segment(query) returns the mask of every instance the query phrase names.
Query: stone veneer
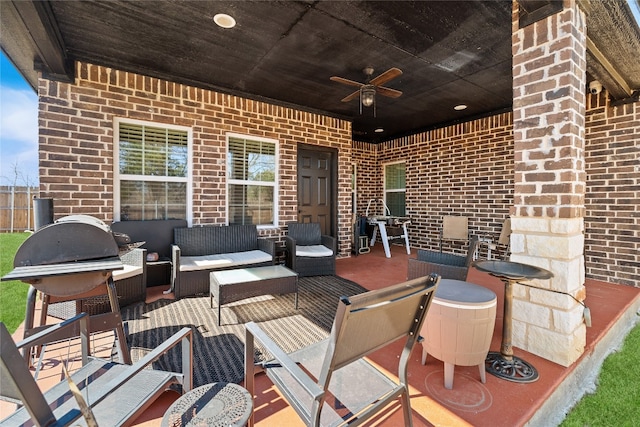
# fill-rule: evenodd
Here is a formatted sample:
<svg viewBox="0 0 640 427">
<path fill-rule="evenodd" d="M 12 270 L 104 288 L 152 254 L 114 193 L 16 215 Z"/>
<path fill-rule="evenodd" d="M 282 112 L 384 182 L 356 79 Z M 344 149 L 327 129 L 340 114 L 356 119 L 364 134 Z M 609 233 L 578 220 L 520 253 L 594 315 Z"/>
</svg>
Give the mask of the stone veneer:
<svg viewBox="0 0 640 427">
<path fill-rule="evenodd" d="M 586 342 L 586 329 L 583 319 L 583 307 L 577 302 L 584 300 L 584 202 L 586 174 L 584 170 L 586 57 L 586 18 L 574 0 L 565 0 L 563 11 L 519 29 L 517 2 L 514 2 L 513 39 L 515 195 L 512 223 L 511 248 L 513 261 L 545 268 L 555 274 L 551 280 L 529 280 L 526 285 L 513 286 L 513 344 L 564 366 L 571 364 L 583 353 Z"/>
</svg>

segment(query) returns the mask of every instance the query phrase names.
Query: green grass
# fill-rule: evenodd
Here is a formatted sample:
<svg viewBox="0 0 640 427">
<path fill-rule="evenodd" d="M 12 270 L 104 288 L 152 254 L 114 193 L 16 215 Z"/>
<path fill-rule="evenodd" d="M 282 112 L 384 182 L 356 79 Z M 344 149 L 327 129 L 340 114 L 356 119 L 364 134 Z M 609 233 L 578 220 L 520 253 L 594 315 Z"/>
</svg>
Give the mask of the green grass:
<svg viewBox="0 0 640 427">
<path fill-rule="evenodd" d="M 26 307 L 26 298 L 29 285 L 20 281 L 0 282 L 0 321 L 6 325 L 10 333 L 13 333 L 24 320 Z M 0 233 L 0 277 L 8 273 L 13 269 L 13 261 L 15 253 L 19 247 L 30 235 L 29 233 Z"/>
<path fill-rule="evenodd" d="M 598 380 L 596 392 L 585 396 L 568 415 L 560 427 L 599 427 L 618 426 L 625 427 L 640 426 L 640 325 L 636 325 L 628 335 L 620 351 L 613 353 L 605 359 Z"/>
</svg>

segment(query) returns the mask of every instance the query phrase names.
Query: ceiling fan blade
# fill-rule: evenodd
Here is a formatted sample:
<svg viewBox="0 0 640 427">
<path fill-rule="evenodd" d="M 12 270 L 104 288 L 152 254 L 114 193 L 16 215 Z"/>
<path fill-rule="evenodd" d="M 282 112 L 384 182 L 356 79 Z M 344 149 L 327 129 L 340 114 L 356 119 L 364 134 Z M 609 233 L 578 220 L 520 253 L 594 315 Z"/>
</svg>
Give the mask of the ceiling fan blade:
<svg viewBox="0 0 640 427">
<path fill-rule="evenodd" d="M 376 86 L 376 91 L 382 95 L 385 96 L 393 98 L 397 98 L 401 96 L 402 95 L 402 91 L 400 91 L 393 89 L 381 86 Z"/>
<path fill-rule="evenodd" d="M 332 76 L 331 78 L 330 76 L 330 80 L 341 83 L 354 86 L 358 86 L 359 87 L 363 85 L 364 84 L 354 81 L 344 78 L 336 76 Z"/>
<path fill-rule="evenodd" d="M 402 71 L 400 69 L 393 67 L 378 76 L 370 81 L 370 84 L 377 85 L 381 85 L 401 75 Z"/>
<path fill-rule="evenodd" d="M 359 96 L 360 92 L 360 90 L 357 90 L 344 98 L 340 101 L 344 102 L 348 102 L 355 98 Z"/>
</svg>

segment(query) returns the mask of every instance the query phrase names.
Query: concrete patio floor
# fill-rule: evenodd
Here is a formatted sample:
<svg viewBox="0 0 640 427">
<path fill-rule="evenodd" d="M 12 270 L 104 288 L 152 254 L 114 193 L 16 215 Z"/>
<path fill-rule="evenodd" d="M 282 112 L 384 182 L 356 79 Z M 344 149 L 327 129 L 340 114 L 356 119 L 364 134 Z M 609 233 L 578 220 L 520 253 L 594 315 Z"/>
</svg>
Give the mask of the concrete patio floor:
<svg viewBox="0 0 640 427">
<path fill-rule="evenodd" d="M 430 356 L 424 366 L 420 364 L 421 345 L 413 351 L 409 369 L 414 426 L 553 426 L 563 420 L 565 412 L 587 391 L 593 390 L 599 369 L 606 356 L 619 347 L 627 333 L 640 319 L 640 288 L 587 280 L 587 298 L 585 302 L 591 311 L 592 325 L 587 331 L 587 347 L 578 361 L 566 368 L 514 347 L 514 354 L 532 364 L 539 372 L 539 379 L 532 383 L 517 383 L 504 380 L 489 374 L 485 385 L 480 382 L 477 367 L 456 367 L 453 390 L 444 389 L 444 364 Z M 381 245 L 377 244 L 370 253 L 337 260 L 337 274 L 360 284 L 368 289 L 377 289 L 406 280 L 407 259 L 416 254 L 407 255 L 404 246 L 391 245 L 392 258 L 386 258 Z M 257 394 L 254 412 L 257 426 L 303 426 L 302 422 L 277 392 L 265 376 L 258 376 L 256 386 Z M 502 331 L 502 299 L 504 284 L 498 279 L 471 267 L 467 281 L 492 289 L 498 296 L 497 318 L 491 350 L 499 351 Z M 178 396 L 176 392 L 164 392 L 154 405 L 135 421 L 134 425 L 151 427 L 159 426 L 164 411 Z M 399 426 L 404 425 L 399 404 L 395 403 L 382 415 L 368 425 Z M 394 370 L 397 363 L 396 353 L 383 349 L 373 354 L 370 359 L 384 369 Z M 39 383 L 45 389 L 52 383 L 60 380 L 60 366 L 46 366 L 40 374 Z M 169 297 L 162 294 L 163 287 L 148 288 L 147 301 Z M 4 418 L 12 409 L 13 405 L 2 402 L 0 406 L 0 418 Z M 104 347 L 110 350 L 112 339 L 106 336 Z M 19 329 L 13 337 L 22 337 Z"/>
</svg>

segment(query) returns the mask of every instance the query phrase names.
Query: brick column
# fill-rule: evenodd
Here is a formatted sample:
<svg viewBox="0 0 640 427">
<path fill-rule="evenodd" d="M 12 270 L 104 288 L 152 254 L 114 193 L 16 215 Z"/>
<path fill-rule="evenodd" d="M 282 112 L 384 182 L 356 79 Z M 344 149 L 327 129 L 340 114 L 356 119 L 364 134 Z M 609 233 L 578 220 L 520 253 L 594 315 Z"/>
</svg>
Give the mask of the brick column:
<svg viewBox="0 0 640 427">
<path fill-rule="evenodd" d="M 513 62 L 515 185 L 511 243 L 512 261 L 538 266 L 553 272 L 554 278 L 546 281 L 534 280 L 525 283 L 537 288 L 519 285 L 513 289 L 513 345 L 565 366 L 575 361 L 584 351 L 586 335 L 582 306 L 565 292 L 580 300 L 584 300 L 584 220 L 585 180 L 584 147 L 585 134 L 586 36 L 585 14 L 578 7 L 575 0 L 564 0 L 563 10 L 521 29 L 518 22 L 518 2 L 514 0 L 512 40 Z"/>
</svg>

